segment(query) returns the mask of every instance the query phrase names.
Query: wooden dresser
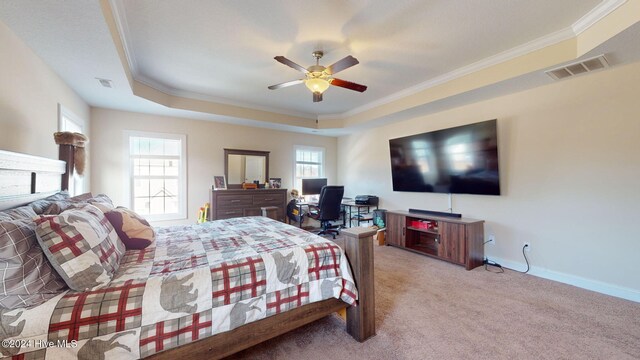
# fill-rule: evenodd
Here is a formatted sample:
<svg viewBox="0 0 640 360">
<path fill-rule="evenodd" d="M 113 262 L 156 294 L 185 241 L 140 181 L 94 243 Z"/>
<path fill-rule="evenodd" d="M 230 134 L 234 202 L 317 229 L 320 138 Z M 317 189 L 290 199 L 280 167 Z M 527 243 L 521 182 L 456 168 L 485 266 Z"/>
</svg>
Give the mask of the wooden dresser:
<svg viewBox="0 0 640 360">
<path fill-rule="evenodd" d="M 211 207 L 209 215 L 209 220 L 213 220 L 249 216 L 262 216 L 261 207 L 274 206 L 278 208 L 276 212 L 277 220 L 284 221 L 286 213 L 287 195 L 287 189 L 230 189 L 226 190 L 210 190 L 210 203 Z"/>
</svg>

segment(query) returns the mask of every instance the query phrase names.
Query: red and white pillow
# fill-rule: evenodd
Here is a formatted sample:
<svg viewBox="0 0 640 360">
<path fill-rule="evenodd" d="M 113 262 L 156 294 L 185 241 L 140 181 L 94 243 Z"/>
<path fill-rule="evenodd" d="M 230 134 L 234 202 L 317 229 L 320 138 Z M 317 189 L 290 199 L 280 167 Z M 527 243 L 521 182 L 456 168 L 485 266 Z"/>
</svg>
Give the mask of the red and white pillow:
<svg viewBox="0 0 640 360">
<path fill-rule="evenodd" d="M 67 210 L 58 215 L 45 215 L 35 218 L 37 239 L 50 262 L 71 289 L 78 291 L 90 290 L 100 288 L 108 284 L 118 268 L 125 251 L 124 245 L 102 211 L 93 205 L 88 204 L 84 206 Z"/>
</svg>

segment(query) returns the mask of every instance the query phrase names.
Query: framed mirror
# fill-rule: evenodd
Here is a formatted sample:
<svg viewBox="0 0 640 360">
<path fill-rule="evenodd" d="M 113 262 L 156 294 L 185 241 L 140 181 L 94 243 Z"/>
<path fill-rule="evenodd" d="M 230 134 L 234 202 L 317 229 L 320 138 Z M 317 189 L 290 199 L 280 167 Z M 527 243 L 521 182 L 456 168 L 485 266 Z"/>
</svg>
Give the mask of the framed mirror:
<svg viewBox="0 0 640 360">
<path fill-rule="evenodd" d="M 235 149 L 228 149 L 224 148 L 225 160 L 225 174 L 227 181 L 227 188 L 232 189 L 237 189 L 242 188 L 242 183 L 247 182 L 252 183 L 258 180 L 261 189 L 269 179 L 269 151 L 262 151 Z"/>
</svg>

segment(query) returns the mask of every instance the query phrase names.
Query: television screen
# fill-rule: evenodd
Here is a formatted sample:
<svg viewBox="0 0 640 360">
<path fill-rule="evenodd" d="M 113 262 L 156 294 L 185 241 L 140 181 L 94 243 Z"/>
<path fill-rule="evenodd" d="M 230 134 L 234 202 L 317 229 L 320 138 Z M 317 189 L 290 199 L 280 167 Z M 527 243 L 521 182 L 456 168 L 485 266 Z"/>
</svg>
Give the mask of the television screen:
<svg viewBox="0 0 640 360">
<path fill-rule="evenodd" d="M 394 191 L 479 194 L 486 195 L 500 195 L 497 129 L 497 119 L 389 140 L 393 189 Z"/>
<path fill-rule="evenodd" d="M 327 185 L 327 178 L 314 178 L 312 179 L 302 179 L 302 195 L 319 195 L 321 191 L 322 187 Z"/>
</svg>

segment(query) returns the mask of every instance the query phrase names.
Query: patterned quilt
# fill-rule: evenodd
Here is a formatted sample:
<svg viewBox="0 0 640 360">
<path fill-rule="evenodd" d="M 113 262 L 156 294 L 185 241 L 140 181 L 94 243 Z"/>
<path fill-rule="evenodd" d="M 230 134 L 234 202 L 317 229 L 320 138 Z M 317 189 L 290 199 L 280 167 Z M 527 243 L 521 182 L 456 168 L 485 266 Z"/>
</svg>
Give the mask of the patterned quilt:
<svg viewBox="0 0 640 360">
<path fill-rule="evenodd" d="M 127 251 L 118 271 L 107 287 L 89 292 L 68 291 L 34 308 L 0 311 L 1 356 L 19 359 L 136 359 L 198 340 L 306 304 L 334 297 L 351 304 L 355 304 L 357 293 L 343 250 L 332 242 L 300 229 L 263 217 L 246 217 L 210 222 L 199 225 L 157 228 L 157 242 L 146 249 Z"/>
</svg>

